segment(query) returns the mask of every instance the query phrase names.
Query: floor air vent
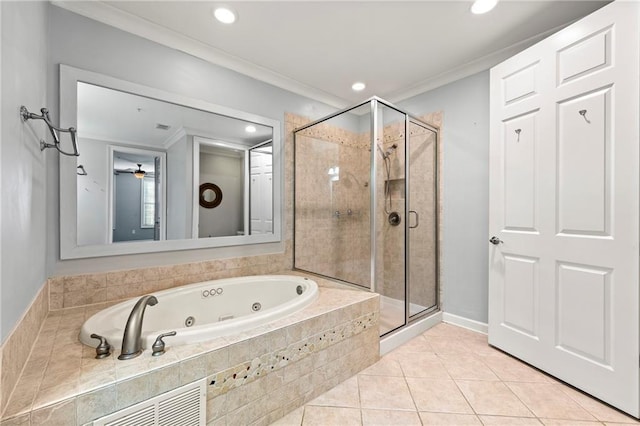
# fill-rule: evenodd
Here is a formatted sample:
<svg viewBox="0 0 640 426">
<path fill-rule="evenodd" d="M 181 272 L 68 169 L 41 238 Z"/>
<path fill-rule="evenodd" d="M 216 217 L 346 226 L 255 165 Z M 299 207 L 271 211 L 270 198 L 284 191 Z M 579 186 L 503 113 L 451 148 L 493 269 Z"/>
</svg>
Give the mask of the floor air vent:
<svg viewBox="0 0 640 426">
<path fill-rule="evenodd" d="M 179 388 L 99 419 L 94 422 L 94 426 L 200 426 L 206 424 L 206 382 L 202 380 Z"/>
</svg>

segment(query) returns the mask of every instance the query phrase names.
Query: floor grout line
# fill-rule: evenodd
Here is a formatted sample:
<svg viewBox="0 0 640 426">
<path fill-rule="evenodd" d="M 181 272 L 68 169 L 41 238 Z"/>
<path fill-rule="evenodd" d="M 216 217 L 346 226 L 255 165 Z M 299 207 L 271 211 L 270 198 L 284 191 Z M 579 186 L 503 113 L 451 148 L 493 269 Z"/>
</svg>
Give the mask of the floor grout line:
<svg viewBox="0 0 640 426">
<path fill-rule="evenodd" d="M 415 345 L 399 351 L 400 347 L 379 359 L 378 363 L 384 360 L 390 364 L 376 371 L 380 374 L 366 374 L 358 373 L 354 375 L 357 388 L 357 400 L 360 426 L 365 424 L 364 410 L 387 412 L 387 419 L 392 418 L 394 412 L 413 413 L 418 416 L 419 424 L 427 426 L 420 413 L 431 413 L 446 416 L 464 415 L 473 417 L 482 425 L 493 424 L 489 418 L 516 419 L 528 419 L 543 425 L 548 422 L 559 421 L 565 424 L 581 421 L 603 426 L 608 421 L 602 420 L 587 408 L 590 399 L 616 411 L 613 407 L 577 390 L 530 365 L 497 349 L 492 348 L 496 353 L 484 350 L 484 343 L 472 335 L 473 331 L 463 332 L 441 328 L 436 336 L 441 339 L 461 342 L 461 344 L 446 345 L 440 348 L 446 351 L 436 351 L 431 344 L 425 332 L 413 339 Z M 501 383 L 507 390 L 509 394 L 525 408 L 530 416 L 501 414 L 480 414 L 462 390 L 460 382 L 474 382 Z M 565 416 L 541 417 L 511 388 L 509 384 L 518 384 L 529 385 L 528 389 L 540 391 L 549 385 L 558 390 L 578 407 L 590 416 L 591 420 L 583 420 L 569 419 Z M 409 392 L 413 408 L 409 409 L 375 407 L 363 408 L 361 381 L 362 376 L 372 376 L 396 379 L 401 376 Z M 409 384 L 409 379 L 418 379 L 418 384 L 428 386 L 430 382 L 443 380 L 453 382 L 456 389 L 471 410 L 471 413 L 455 413 L 440 411 L 441 406 L 434 405 L 434 410 L 419 410 L 414 392 Z M 478 361 L 478 369 L 484 366 L 496 379 L 476 378 L 454 378 L 451 373 L 452 366 L 447 366 L 444 362 L 444 358 L 454 361 L 459 358 Z M 416 376 L 409 375 L 407 370 L 421 353 L 434 354 L 434 360 L 439 363 L 447 377 L 422 377 L 420 366 Z M 509 363 L 514 362 L 512 370 L 510 364 L 505 364 L 504 371 L 500 367 L 499 358 L 487 359 L 488 356 L 508 356 Z M 546 380 L 540 380 L 534 375 L 530 375 L 524 370 L 519 370 L 519 366 L 541 373 Z M 303 407 L 300 425 L 302 426 L 306 419 L 311 420 L 307 411 L 308 403 Z M 581 393 L 586 399 L 581 399 L 567 391 L 569 388 Z M 556 412 L 544 408 L 546 414 L 563 414 L 561 410 Z M 420 344 L 423 340 L 428 343 L 430 350 L 425 349 Z M 343 406 L 322 406 L 331 409 L 349 408 Z M 614 425 L 625 419 L 618 419 L 607 423 Z M 458 349 L 464 348 L 465 340 L 470 348 L 466 351 Z M 629 417 L 628 423 L 638 422 L 636 419 Z M 489 411 L 512 412 L 498 409 L 490 409 Z M 355 422 L 355 413 L 351 412 L 351 419 Z M 592 406 L 595 411 L 599 410 L 599 406 Z M 476 370 L 472 369 L 468 373 L 472 373 Z M 487 361 L 492 361 L 492 367 Z M 522 376 L 524 380 L 517 380 Z M 509 378 L 505 381 L 502 377 Z M 451 352 L 445 350 L 451 348 Z M 399 371 L 400 375 L 395 375 Z"/>
</svg>

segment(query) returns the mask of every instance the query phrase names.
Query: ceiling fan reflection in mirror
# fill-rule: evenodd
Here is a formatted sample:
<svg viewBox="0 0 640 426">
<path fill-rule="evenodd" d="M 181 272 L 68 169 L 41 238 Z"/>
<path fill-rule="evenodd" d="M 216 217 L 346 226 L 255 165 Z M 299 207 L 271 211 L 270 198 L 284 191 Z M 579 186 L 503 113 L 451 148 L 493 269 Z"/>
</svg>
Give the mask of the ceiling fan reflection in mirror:
<svg viewBox="0 0 640 426">
<path fill-rule="evenodd" d="M 121 173 L 128 173 L 133 174 L 136 178 L 141 179 L 150 174 L 142 169 L 142 165 L 141 163 L 137 163 L 137 169 L 132 168 L 122 169 L 114 169 L 114 173 L 117 175 Z"/>
</svg>

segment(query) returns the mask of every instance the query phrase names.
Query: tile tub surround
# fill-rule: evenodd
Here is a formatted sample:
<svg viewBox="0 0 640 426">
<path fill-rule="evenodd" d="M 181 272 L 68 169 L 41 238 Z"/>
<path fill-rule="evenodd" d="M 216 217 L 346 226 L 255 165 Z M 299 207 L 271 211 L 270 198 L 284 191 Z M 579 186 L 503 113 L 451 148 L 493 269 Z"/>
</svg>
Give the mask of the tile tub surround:
<svg viewBox="0 0 640 426">
<path fill-rule="evenodd" d="M 55 310 L 119 301 L 183 285 L 218 279 L 253 275 L 272 274 L 276 272 L 288 269 L 283 254 L 269 254 L 235 258 L 221 259 L 167 266 L 162 266 L 110 272 L 50 278 L 49 283 L 50 310 Z"/>
<path fill-rule="evenodd" d="M 138 358 L 128 361 L 117 361 L 118 350 L 107 360 L 94 360 L 95 351 L 79 343 L 77 339 L 79 328 L 85 319 L 104 306 L 83 307 L 50 312 L 35 343 L 39 351 L 33 351 L 5 411 L 1 425 L 26 424 L 82 425 L 95 419 L 195 380 L 208 378 L 207 420 L 216 424 L 227 421 L 231 424 L 257 421 L 268 422 L 273 421 L 377 361 L 379 357 L 378 318 L 378 295 L 339 287 L 325 280 L 314 278 L 321 287 L 318 300 L 300 312 L 240 335 L 229 336 L 197 344 L 172 347 L 169 338 L 167 354 L 153 359 L 148 349 Z"/>
<path fill-rule="evenodd" d="M 0 348 L 0 413 L 2 413 L 7 405 L 10 396 L 18 380 L 28 358 L 35 340 L 33 336 L 37 336 L 49 311 L 48 304 L 48 286 L 46 282 L 24 315 L 10 334 Z"/>
</svg>

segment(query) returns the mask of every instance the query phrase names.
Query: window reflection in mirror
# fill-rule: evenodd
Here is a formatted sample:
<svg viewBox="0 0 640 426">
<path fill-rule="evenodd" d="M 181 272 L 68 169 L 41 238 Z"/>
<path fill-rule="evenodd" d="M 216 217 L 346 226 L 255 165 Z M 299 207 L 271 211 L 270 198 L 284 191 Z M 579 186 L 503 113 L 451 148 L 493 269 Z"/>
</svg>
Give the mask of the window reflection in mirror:
<svg viewBox="0 0 640 426">
<path fill-rule="evenodd" d="M 110 244 L 120 242 L 208 238 L 273 233 L 273 191 L 271 141 L 274 132 L 272 127 L 78 81 L 77 86 L 77 122 L 80 157 L 76 160 L 87 172 L 86 176 L 77 175 L 77 246 Z M 199 185 L 206 182 L 216 184 L 224 195 L 218 207 L 207 209 L 199 206 Z M 135 176 L 138 169 L 146 173 L 140 178 Z"/>
</svg>

